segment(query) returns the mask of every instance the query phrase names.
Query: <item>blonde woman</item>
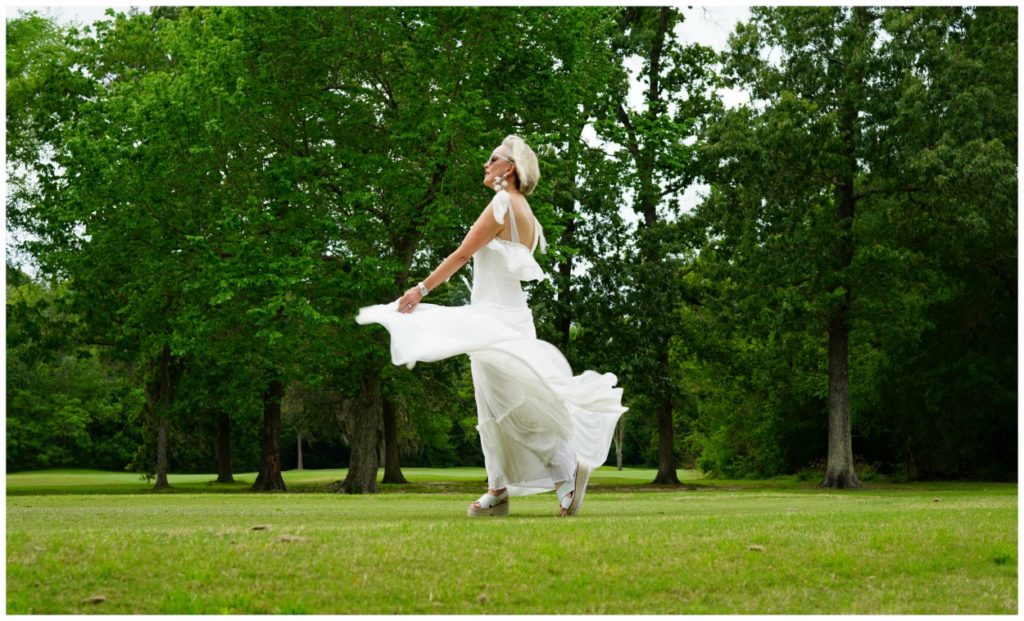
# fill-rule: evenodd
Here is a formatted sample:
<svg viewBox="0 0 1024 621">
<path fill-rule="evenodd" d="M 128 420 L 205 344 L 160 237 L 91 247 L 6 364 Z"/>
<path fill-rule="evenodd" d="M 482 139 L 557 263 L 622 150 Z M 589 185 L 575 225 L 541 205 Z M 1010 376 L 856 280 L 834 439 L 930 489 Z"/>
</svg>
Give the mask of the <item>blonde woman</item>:
<svg viewBox="0 0 1024 621">
<path fill-rule="evenodd" d="M 470 356 L 478 414 L 478 427 L 490 489 L 467 509 L 470 516 L 500 516 L 509 514 L 510 497 L 555 490 L 561 516 L 574 516 L 580 510 L 591 471 L 605 462 L 615 426 L 625 409 L 621 404 L 622 388 L 615 388 L 616 376 L 588 371 L 574 377 L 565 358 L 553 345 L 537 339 L 532 315 L 520 283 L 545 277 L 532 253 L 547 250 L 542 228 L 526 199 L 540 179 L 536 155 L 519 136 L 507 136 L 484 165 L 483 183 L 496 192 L 458 247 L 433 272 L 394 303 L 362 308 L 356 319 L 360 324 L 380 323 L 390 331 L 392 362 L 412 368 L 416 362 L 434 361 L 461 354 Z M 457 308 L 420 303 L 425 296 L 473 259 L 472 303 Z"/>
</svg>

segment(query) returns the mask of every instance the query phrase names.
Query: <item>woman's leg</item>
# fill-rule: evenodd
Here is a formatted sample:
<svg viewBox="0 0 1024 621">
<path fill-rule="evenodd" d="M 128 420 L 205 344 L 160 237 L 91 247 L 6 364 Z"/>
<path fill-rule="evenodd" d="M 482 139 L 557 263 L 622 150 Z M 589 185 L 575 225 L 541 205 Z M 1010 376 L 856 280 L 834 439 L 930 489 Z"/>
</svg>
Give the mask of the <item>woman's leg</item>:
<svg viewBox="0 0 1024 621">
<path fill-rule="evenodd" d="M 485 424 L 481 416 L 481 424 L 476 428 L 480 431 L 486 471 L 488 476 L 488 494 L 491 498 L 486 495 L 471 504 L 471 516 L 473 509 L 478 510 L 484 508 L 482 501 L 487 501 L 486 505 L 490 506 L 494 503 L 506 502 L 506 515 L 507 513 L 507 495 L 503 500 L 501 496 L 506 493 L 507 487 L 504 473 L 498 462 L 500 462 L 493 453 L 493 445 L 489 434 L 495 431 L 492 424 Z"/>
<path fill-rule="evenodd" d="M 571 439 L 559 440 L 551 461 L 547 467 L 549 475 L 556 488 L 563 482 L 570 480 L 576 468 L 577 456 L 574 444 Z"/>
</svg>

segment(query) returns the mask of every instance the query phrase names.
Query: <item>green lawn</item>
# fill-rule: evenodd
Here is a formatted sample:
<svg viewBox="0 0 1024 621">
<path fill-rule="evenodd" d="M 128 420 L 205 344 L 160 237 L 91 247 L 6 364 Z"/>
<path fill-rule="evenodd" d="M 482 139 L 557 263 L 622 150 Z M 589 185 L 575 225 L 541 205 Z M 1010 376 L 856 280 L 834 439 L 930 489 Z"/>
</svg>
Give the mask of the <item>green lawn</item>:
<svg viewBox="0 0 1024 621">
<path fill-rule="evenodd" d="M 27 494 L 133 494 L 149 492 L 154 485 L 135 474 L 85 470 L 48 470 L 9 474 L 6 480 L 8 496 Z M 402 471 L 411 484 L 407 486 L 383 486 L 384 491 L 424 492 L 429 491 L 449 491 L 481 494 L 486 485 L 486 474 L 482 468 L 407 468 Z M 162 493 L 247 492 L 257 476 L 255 472 L 236 474 L 234 484 L 215 484 L 216 475 L 206 474 L 171 474 L 168 478 L 173 489 Z M 328 487 L 346 476 L 345 469 L 286 471 L 282 476 L 291 491 L 328 491 Z M 594 486 L 622 486 L 629 487 L 646 486 L 655 476 L 655 469 L 629 468 L 620 471 L 606 467 L 598 470 L 591 481 Z M 696 470 L 678 470 L 677 475 L 686 483 L 704 486 L 721 485 L 722 481 L 704 480 Z M 381 469 L 378 480 L 384 477 Z"/>
<path fill-rule="evenodd" d="M 579 517 L 557 520 L 553 494 L 513 499 L 510 518 L 466 518 L 465 507 L 483 490 L 483 469 L 407 469 L 408 486 L 387 486 L 381 495 L 355 496 L 325 493 L 248 494 L 245 484 L 211 486 L 209 474 L 171 476 L 176 493 L 152 493 L 135 475 L 73 471 L 15 474 L 7 476 L 7 613 L 225 613 L 574 614 L 813 613 L 1017 613 L 1017 485 L 957 483 L 869 486 L 863 490 L 835 492 L 792 480 L 713 482 L 686 471 L 687 490 L 668 490 L 647 486 L 652 470 L 599 471 Z M 304 471 L 284 475 L 292 489 L 321 490 L 344 475 L 344 471 Z"/>
</svg>

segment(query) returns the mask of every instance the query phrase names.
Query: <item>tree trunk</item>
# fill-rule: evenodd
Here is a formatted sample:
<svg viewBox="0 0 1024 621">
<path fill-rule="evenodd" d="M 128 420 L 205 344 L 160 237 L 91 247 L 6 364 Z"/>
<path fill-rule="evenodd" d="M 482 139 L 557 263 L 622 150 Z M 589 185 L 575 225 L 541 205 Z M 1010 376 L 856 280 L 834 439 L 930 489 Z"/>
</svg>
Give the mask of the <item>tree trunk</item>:
<svg viewBox="0 0 1024 621">
<path fill-rule="evenodd" d="M 907 479 L 912 480 L 917 478 L 917 473 L 916 462 L 913 455 L 911 441 L 908 437 L 906 444 L 906 449 L 905 470 Z"/>
<path fill-rule="evenodd" d="M 155 490 L 169 489 L 170 487 L 167 476 L 168 463 L 167 456 L 167 425 L 168 423 L 166 415 L 161 415 L 158 425 L 157 460 Z"/>
<path fill-rule="evenodd" d="M 661 403 L 658 414 L 659 458 L 659 468 L 653 484 L 680 484 L 677 474 L 674 456 L 674 430 L 671 399 L 664 399 Z"/>
<path fill-rule="evenodd" d="M 297 444 L 297 470 L 303 470 L 302 440 L 300 432 L 296 432 Z"/>
<path fill-rule="evenodd" d="M 351 494 L 364 493 L 376 493 L 378 489 L 376 479 L 378 468 L 378 448 L 382 435 L 382 414 L 381 381 L 378 373 L 371 373 L 364 378 L 360 396 L 348 419 L 351 451 L 348 473 L 341 485 L 341 491 Z"/>
<path fill-rule="evenodd" d="M 559 278 L 558 285 L 558 313 L 555 321 L 559 336 L 559 341 L 558 345 L 564 356 L 569 357 L 569 351 L 572 320 L 572 280 L 573 256 L 566 253 L 558 265 Z M 560 238 L 560 244 L 567 247 L 575 247 L 575 236 L 577 225 L 577 219 L 573 216 L 575 212 L 575 191 L 567 191 L 562 193 L 558 206 L 563 214 L 567 215 L 566 225 Z M 575 154 L 570 152 L 570 158 Z"/>
<path fill-rule="evenodd" d="M 839 95 L 839 136 L 841 140 L 842 168 L 835 181 L 836 224 L 837 234 L 834 272 L 836 283 L 833 294 L 843 291 L 837 304 L 830 312 L 828 320 L 829 428 L 828 456 L 825 479 L 821 483 L 822 487 L 839 488 L 861 487 L 853 463 L 850 392 L 849 387 L 849 315 L 852 305 L 852 294 L 849 270 L 854 258 L 853 226 L 856 206 L 855 181 L 859 171 L 857 159 L 857 123 L 864 80 L 862 62 L 850 62 L 847 67 L 844 89 Z M 853 20 L 860 26 L 860 30 L 849 35 L 844 44 L 861 48 L 870 44 L 864 36 L 870 26 L 870 16 L 864 7 L 854 7 Z"/>
<path fill-rule="evenodd" d="M 853 463 L 849 384 L 849 327 L 847 319 L 852 300 L 848 278 L 841 276 L 839 286 L 844 290 L 838 308 L 833 310 L 828 322 L 828 364 L 829 386 L 828 402 L 829 418 L 829 432 L 827 466 L 823 487 L 840 488 L 859 487 L 860 483 L 855 473 Z M 851 265 L 853 255 L 851 231 L 854 204 L 851 178 L 848 185 L 842 184 L 837 187 L 837 214 L 840 231 L 839 242 L 840 273 Z"/>
<path fill-rule="evenodd" d="M 619 420 L 614 438 L 615 442 L 616 462 L 617 470 L 621 471 L 623 467 L 623 450 L 624 438 L 625 416 L 624 414 Z"/>
<path fill-rule="evenodd" d="M 558 296 L 559 300 L 559 311 L 556 322 L 560 340 L 559 345 L 563 355 L 568 357 L 569 353 L 570 338 L 572 321 L 570 306 L 571 300 L 572 257 L 566 256 L 559 266 L 560 283 Z"/>
<path fill-rule="evenodd" d="M 284 394 L 284 384 L 277 379 L 273 379 L 269 383 L 267 390 L 263 395 L 264 411 L 261 439 L 262 450 L 259 474 L 251 489 L 255 491 L 287 491 L 282 475 L 280 456 L 280 439 L 282 427 L 281 416 L 281 401 Z"/>
<path fill-rule="evenodd" d="M 833 310 L 828 322 L 828 362 L 829 392 L 828 396 L 829 430 L 827 465 L 825 478 L 821 484 L 823 487 L 838 488 L 860 487 L 861 483 L 856 476 L 853 463 L 850 396 L 849 389 L 849 327 L 847 319 L 852 300 L 848 279 L 842 278 L 844 291 L 838 308 Z M 840 186 L 839 191 L 840 242 L 841 246 L 842 269 L 848 268 L 852 261 L 852 244 L 850 227 L 853 213 L 852 181 L 846 193 L 847 186 Z"/>
<path fill-rule="evenodd" d="M 167 476 L 168 465 L 167 450 L 167 434 L 170 400 L 171 381 L 170 376 L 170 350 L 168 345 L 164 345 L 161 351 L 159 363 L 160 409 L 158 425 L 157 460 L 155 490 L 161 490 L 170 488 Z"/>
<path fill-rule="evenodd" d="M 663 385 L 655 389 L 656 395 L 651 395 L 658 406 L 659 469 L 653 484 L 679 484 L 674 456 L 674 444 L 673 405 L 669 386 Z M 648 56 L 648 89 L 646 97 L 647 109 L 643 114 L 652 122 L 663 112 L 665 104 L 661 93 L 660 74 L 663 54 L 667 37 L 671 35 L 669 25 L 671 8 L 661 6 L 658 10 L 658 19 Z M 653 231 L 658 222 L 657 207 L 661 198 L 656 179 L 657 160 L 655 147 L 651 145 L 640 145 L 638 141 L 634 147 L 637 172 L 640 183 L 638 199 L 647 233 Z M 643 241 L 644 262 L 653 268 L 664 260 L 663 251 L 653 239 Z M 658 339 L 658 372 L 667 382 L 670 375 L 668 360 L 669 338 Z M 645 288 L 665 287 L 665 282 L 654 283 L 649 280 L 644 284 Z M 664 331 L 663 321 L 652 327 L 656 332 Z"/>
<path fill-rule="evenodd" d="M 221 483 L 234 483 L 231 464 L 230 443 L 230 416 L 226 411 L 222 411 L 219 416 L 216 443 L 216 449 L 218 461 L 218 476 L 216 482 Z"/>
<path fill-rule="evenodd" d="M 848 367 L 849 353 L 848 349 L 849 335 L 844 312 L 839 310 L 830 320 L 828 353 L 829 357 L 829 437 L 827 467 L 822 487 L 839 488 L 861 487 L 855 472 L 853 464 Z"/>
<path fill-rule="evenodd" d="M 408 483 L 401 472 L 399 451 L 397 414 L 394 402 L 385 396 L 382 400 L 382 415 L 384 443 L 384 454 L 385 470 L 382 481 L 384 483 L 404 484 Z"/>
</svg>

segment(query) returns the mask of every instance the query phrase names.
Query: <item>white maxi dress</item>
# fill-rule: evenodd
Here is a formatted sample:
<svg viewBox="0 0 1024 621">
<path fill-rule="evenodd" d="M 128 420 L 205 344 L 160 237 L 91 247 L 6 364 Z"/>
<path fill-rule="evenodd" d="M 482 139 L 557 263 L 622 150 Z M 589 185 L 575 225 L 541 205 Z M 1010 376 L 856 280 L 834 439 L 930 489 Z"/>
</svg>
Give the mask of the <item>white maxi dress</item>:
<svg viewBox="0 0 1024 621">
<path fill-rule="evenodd" d="M 469 354 L 475 390 L 479 431 L 490 489 L 508 488 L 510 495 L 520 496 L 553 490 L 556 482 L 570 480 L 577 461 L 595 469 L 606 461 L 617 421 L 626 410 L 621 404 L 622 391 L 614 374 L 586 371 L 574 377 L 566 359 L 554 345 L 537 339 L 533 317 L 519 281 L 544 279 L 544 273 L 532 255 L 539 243 L 546 247 L 540 223 L 534 220 L 535 236 L 529 248 L 520 242 L 508 192 L 500 191 L 491 203 L 494 219 L 501 224 L 509 214 L 512 241 L 495 238 L 473 255 L 473 285 L 470 305 L 450 307 L 421 303 L 409 314 L 398 313 L 397 302 L 361 308 L 355 320 L 361 324 L 378 323 L 390 330 L 392 363 L 412 367 L 418 362 L 431 362 L 462 354 Z"/>
</svg>

